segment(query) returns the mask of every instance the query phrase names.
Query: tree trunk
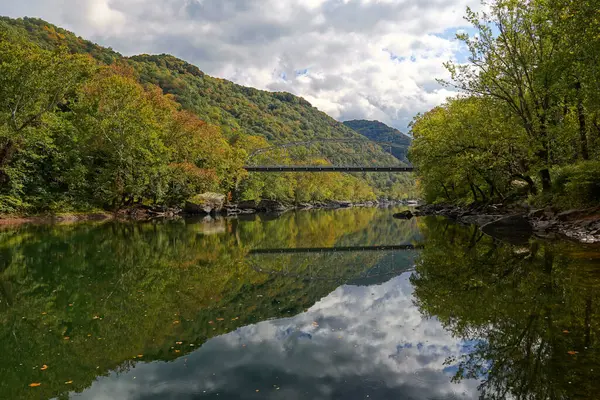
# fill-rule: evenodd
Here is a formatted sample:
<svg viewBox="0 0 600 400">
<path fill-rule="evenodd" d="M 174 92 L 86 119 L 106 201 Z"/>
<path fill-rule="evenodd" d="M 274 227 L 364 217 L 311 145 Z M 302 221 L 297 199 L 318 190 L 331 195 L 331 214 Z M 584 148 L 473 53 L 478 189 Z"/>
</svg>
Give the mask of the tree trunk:
<svg viewBox="0 0 600 400">
<path fill-rule="evenodd" d="M 579 124 L 580 144 L 581 150 L 581 156 L 583 160 L 589 160 L 589 155 L 587 137 L 587 131 L 585 111 L 582 98 L 580 94 L 581 84 L 580 82 L 576 82 L 575 86 L 577 93 L 577 112 Z"/>
<path fill-rule="evenodd" d="M 551 189 L 551 178 L 550 173 L 548 168 L 545 168 L 541 170 L 540 169 L 539 174 L 540 178 L 542 182 L 542 192 L 545 193 L 550 193 Z"/>
</svg>

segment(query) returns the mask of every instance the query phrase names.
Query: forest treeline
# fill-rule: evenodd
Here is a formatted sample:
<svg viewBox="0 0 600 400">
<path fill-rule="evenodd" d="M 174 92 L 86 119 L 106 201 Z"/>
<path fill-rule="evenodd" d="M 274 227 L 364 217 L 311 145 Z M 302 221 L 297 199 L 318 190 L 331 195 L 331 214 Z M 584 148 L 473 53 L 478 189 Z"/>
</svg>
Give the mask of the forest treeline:
<svg viewBox="0 0 600 400">
<path fill-rule="evenodd" d="M 600 2 L 596 0 L 496 0 L 484 3 L 483 12 L 467 11 L 466 19 L 473 27 L 456 36 L 469 58 L 465 63 L 451 62 L 445 64 L 452 78 L 444 84 L 459 90 L 460 94 L 438 107 L 415 118 L 411 126 L 414 139 L 410 154 L 411 161 L 418 169 L 420 186 L 427 201 L 465 203 L 515 200 L 528 197 L 530 202 L 537 205 L 553 204 L 561 208 L 597 204 L 600 199 Z"/>
<path fill-rule="evenodd" d="M 319 111 L 303 99 L 287 93 L 272 93 L 245 87 L 206 75 L 196 67 L 169 55 L 124 57 L 110 49 L 101 47 L 39 19 L 13 19 L 0 16 L 0 213 L 34 213 L 102 209 L 113 210 L 139 203 L 175 206 L 200 193 L 210 191 L 228 194 L 232 200 L 269 199 L 296 202 L 339 200 L 372 200 L 382 196 L 393 198 L 413 196 L 410 177 L 387 174 L 249 174 L 241 167 L 248 162 L 271 165 L 296 164 L 388 165 L 400 162 L 378 145 L 367 140 L 360 144 L 331 143 L 308 149 L 268 152 L 249 161 L 249 155 L 256 149 L 268 147 L 271 141 L 297 141 L 316 137 L 357 139 L 362 136 Z"/>
</svg>

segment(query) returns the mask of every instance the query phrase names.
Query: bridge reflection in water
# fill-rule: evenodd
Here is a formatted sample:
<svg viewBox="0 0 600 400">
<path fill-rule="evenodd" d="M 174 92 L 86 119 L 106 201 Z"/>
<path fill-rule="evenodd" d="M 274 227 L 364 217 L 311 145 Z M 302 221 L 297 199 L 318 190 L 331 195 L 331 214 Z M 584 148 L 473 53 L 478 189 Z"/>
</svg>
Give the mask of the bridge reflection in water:
<svg viewBox="0 0 600 400">
<path fill-rule="evenodd" d="M 400 172 L 407 173 L 415 171 L 413 167 L 391 166 L 382 166 L 384 167 L 376 166 L 244 166 L 244 169 L 250 172 Z"/>
</svg>

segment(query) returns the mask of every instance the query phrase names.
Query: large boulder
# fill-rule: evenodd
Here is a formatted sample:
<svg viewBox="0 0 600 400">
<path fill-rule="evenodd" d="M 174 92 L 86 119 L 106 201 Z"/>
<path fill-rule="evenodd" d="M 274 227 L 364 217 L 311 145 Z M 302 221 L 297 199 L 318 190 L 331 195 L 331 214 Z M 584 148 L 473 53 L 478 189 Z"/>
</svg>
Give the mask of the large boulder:
<svg viewBox="0 0 600 400">
<path fill-rule="evenodd" d="M 184 212 L 188 214 L 215 214 L 221 212 L 224 206 L 226 196 L 220 194 L 208 192 L 195 196 L 187 201 L 184 208 Z"/>
</svg>

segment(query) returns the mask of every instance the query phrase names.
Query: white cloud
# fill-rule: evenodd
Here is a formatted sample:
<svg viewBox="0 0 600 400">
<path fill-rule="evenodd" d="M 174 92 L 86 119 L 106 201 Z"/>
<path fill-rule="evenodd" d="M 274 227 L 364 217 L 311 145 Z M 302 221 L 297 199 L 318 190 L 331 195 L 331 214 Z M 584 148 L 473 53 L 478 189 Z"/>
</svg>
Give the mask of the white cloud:
<svg viewBox="0 0 600 400">
<path fill-rule="evenodd" d="M 0 5 L 0 14 L 12 16 L 38 16 L 128 55 L 143 53 L 170 53 L 195 64 L 207 73 L 243 84 L 269 90 L 285 90 L 304 97 L 316 106 L 338 119 L 366 118 L 377 119 L 403 129 L 414 114 L 437 105 L 452 93 L 440 88 L 434 79 L 447 77 L 442 62 L 455 58 L 461 50 L 450 33 L 464 27 L 463 14 L 467 5 L 477 8 L 479 0 L 24 0 Z M 306 70 L 306 74 L 297 75 L 295 71 Z"/>
</svg>

